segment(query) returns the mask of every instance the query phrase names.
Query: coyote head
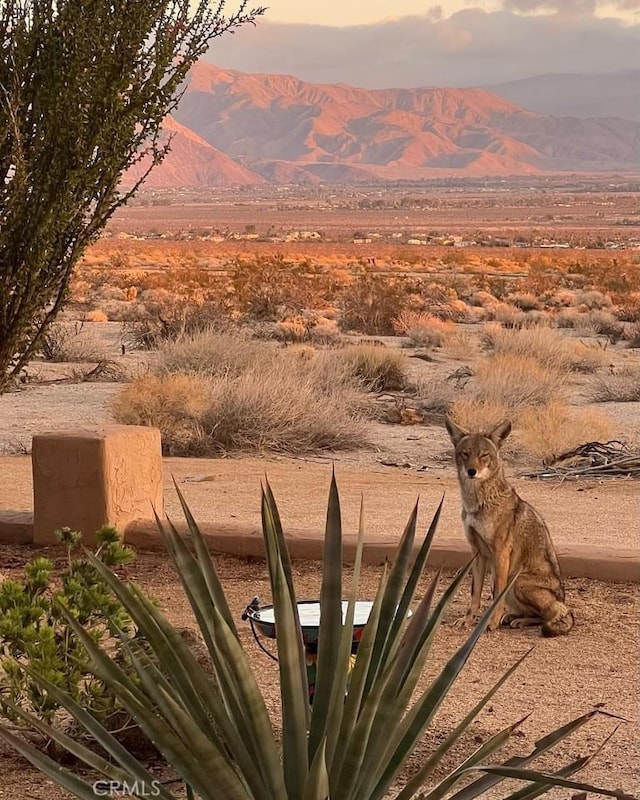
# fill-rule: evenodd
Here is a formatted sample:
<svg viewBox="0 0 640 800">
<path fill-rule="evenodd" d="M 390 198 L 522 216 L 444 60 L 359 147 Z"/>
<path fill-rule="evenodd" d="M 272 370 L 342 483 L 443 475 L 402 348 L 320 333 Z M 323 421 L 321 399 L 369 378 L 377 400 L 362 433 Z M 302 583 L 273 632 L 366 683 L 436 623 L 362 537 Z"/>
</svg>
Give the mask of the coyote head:
<svg viewBox="0 0 640 800">
<path fill-rule="evenodd" d="M 501 445 L 511 431 L 511 421 L 502 422 L 490 431 L 485 433 L 470 433 L 457 426 L 450 418 L 446 416 L 445 424 L 455 448 L 455 461 L 461 481 L 476 480 L 481 481 L 492 477 L 500 469 L 501 463 L 499 451 Z"/>
</svg>

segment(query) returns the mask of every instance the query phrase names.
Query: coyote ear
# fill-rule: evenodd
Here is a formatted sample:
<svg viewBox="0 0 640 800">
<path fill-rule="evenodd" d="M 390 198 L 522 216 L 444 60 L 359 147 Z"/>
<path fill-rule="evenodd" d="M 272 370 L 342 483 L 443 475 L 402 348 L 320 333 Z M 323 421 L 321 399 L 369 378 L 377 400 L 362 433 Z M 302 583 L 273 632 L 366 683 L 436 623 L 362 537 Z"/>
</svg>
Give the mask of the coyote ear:
<svg viewBox="0 0 640 800">
<path fill-rule="evenodd" d="M 490 431 L 489 438 L 499 447 L 502 443 L 509 435 L 512 429 L 512 424 L 509 420 L 505 420 Z"/>
<path fill-rule="evenodd" d="M 445 425 L 448 432 L 452 441 L 455 446 L 466 436 L 468 435 L 468 432 L 459 427 L 451 420 L 449 416 L 445 416 Z"/>
</svg>

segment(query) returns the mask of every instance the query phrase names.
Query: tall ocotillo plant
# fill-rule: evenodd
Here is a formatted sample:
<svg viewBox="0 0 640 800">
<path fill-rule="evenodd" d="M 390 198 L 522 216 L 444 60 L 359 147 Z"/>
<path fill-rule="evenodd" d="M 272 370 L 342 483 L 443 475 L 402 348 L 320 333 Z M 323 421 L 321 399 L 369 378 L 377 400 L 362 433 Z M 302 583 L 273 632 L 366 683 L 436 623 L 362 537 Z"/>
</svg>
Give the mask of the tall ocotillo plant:
<svg viewBox="0 0 640 800">
<path fill-rule="evenodd" d="M 215 5 L 206 0 L 90 0 L 1 0 L 0 7 L 0 273 L 0 392 L 34 353 L 46 329 L 64 304 L 73 268 L 89 243 L 95 239 L 116 209 L 127 201 L 137 190 L 150 170 L 165 157 L 169 144 L 160 136 L 162 119 L 176 106 L 188 71 L 216 38 L 258 18 L 265 9 L 248 7 L 248 0 L 242 0 L 234 13 L 224 16 L 224 0 Z M 118 189 L 124 171 L 144 158 L 140 179 L 125 192 Z"/>
<path fill-rule="evenodd" d="M 275 616 L 279 662 L 282 737 L 277 737 L 247 655 L 243 648 L 214 563 L 196 523 L 176 485 L 190 533 L 188 542 L 172 525 L 157 521 L 209 652 L 215 678 L 208 678 L 177 631 L 137 586 L 124 583 L 95 558 L 94 565 L 135 622 L 145 646 L 123 633 L 135 673 L 134 677 L 118 666 L 66 612 L 70 623 L 83 640 L 96 675 L 111 687 L 121 702 L 195 796 L 207 800 L 382 800 L 401 781 L 403 768 L 455 682 L 490 619 L 491 607 L 426 689 L 417 684 L 445 612 L 468 571 L 462 569 L 437 598 L 438 574 L 432 579 L 408 618 L 438 524 L 441 503 L 415 556 L 417 504 L 406 526 L 393 565 L 383 572 L 351 674 L 347 676 L 363 546 L 362 512 L 353 578 L 349 589 L 345 625 L 342 620 L 342 540 L 340 504 L 336 482 L 332 479 L 326 521 L 316 687 L 312 710 L 307 703 L 307 682 L 291 564 L 278 509 L 268 482 L 262 491 L 262 524 Z M 591 710 L 542 738 L 527 755 L 488 764 L 521 723 L 516 722 L 485 741 L 446 777 L 433 782 L 434 770 L 489 701 L 522 661 L 522 657 L 508 670 L 434 750 L 396 794 L 397 800 L 439 800 L 465 781 L 455 800 L 471 800 L 508 777 L 522 780 L 524 788 L 506 793 L 508 800 L 535 798 L 554 785 L 628 799 L 624 792 L 600 789 L 571 779 L 590 759 L 588 755 L 564 764 L 550 775 L 531 769 L 532 762 L 601 711 Z M 154 776 L 79 705 L 42 677 L 33 676 L 99 743 L 108 760 L 44 723 L 33 720 L 35 726 L 99 774 L 129 786 L 136 781 L 150 784 Z M 3 727 L 0 735 L 40 769 L 79 798 L 94 798 L 93 789 L 83 778 L 57 764 Z M 167 784 L 156 787 L 162 800 L 174 798 Z"/>
</svg>

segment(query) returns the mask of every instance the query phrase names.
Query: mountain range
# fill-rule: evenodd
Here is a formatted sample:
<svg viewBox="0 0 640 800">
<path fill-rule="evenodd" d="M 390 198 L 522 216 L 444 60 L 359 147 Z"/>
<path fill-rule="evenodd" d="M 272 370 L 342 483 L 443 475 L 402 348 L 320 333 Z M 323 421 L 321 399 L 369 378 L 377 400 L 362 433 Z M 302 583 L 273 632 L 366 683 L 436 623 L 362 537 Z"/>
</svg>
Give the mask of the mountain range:
<svg viewBox="0 0 640 800">
<path fill-rule="evenodd" d="M 545 74 L 482 87 L 529 110 L 549 115 L 584 118 L 603 117 L 617 117 L 640 122 L 640 69 L 635 69 L 608 73 L 586 74 Z"/>
<path fill-rule="evenodd" d="M 179 107 L 165 124 L 165 135 L 172 135 L 172 151 L 147 179 L 147 187 L 198 187 L 241 184 L 311 182 L 354 182 L 381 179 L 419 179 L 450 176 L 475 177 L 575 172 L 640 171 L 640 122 L 632 119 L 563 117 L 523 108 L 506 96 L 543 97 L 545 92 L 521 81 L 496 87 L 461 89 L 437 87 L 372 90 L 341 84 L 314 84 L 286 75 L 251 74 L 220 69 L 202 60 L 191 69 Z M 135 178 L 141 168 L 127 175 L 127 183 Z"/>
</svg>

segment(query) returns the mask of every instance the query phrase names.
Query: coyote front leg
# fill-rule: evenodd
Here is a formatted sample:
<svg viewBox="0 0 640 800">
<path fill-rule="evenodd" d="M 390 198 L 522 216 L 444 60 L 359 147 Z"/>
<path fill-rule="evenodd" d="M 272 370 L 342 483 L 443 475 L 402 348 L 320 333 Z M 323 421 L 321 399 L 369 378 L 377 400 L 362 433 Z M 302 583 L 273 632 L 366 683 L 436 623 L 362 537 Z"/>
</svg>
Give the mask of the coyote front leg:
<svg viewBox="0 0 640 800">
<path fill-rule="evenodd" d="M 495 554 L 494 561 L 494 578 L 493 599 L 495 601 L 507 586 L 511 554 L 509 550 L 503 550 Z M 505 613 L 506 603 L 504 596 L 496 607 L 491 617 L 486 631 L 493 631 L 498 628 Z"/>
<path fill-rule="evenodd" d="M 482 594 L 486 574 L 487 564 L 487 560 L 483 555 L 478 552 L 475 556 L 472 566 L 471 602 L 465 615 L 454 622 L 454 625 L 461 627 L 468 627 L 475 624 L 480 615 L 480 610 Z"/>
</svg>

